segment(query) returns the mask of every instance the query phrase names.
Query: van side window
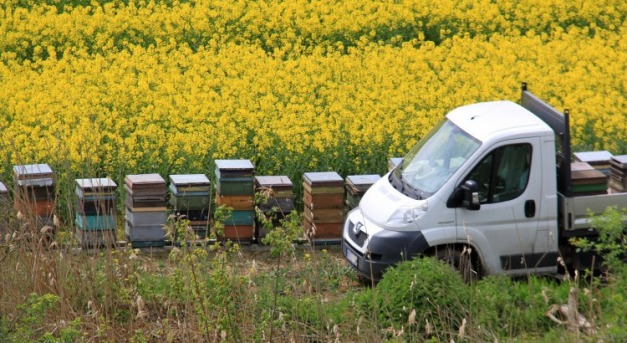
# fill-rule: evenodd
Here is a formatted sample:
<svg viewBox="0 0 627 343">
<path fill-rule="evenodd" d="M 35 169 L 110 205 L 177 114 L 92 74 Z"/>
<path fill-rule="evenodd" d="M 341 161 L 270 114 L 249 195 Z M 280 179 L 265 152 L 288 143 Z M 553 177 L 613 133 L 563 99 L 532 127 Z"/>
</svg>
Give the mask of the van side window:
<svg viewBox="0 0 627 343">
<path fill-rule="evenodd" d="M 526 143 L 500 147 L 494 150 L 482 160 L 469 174 L 466 180 L 472 180 L 476 181 L 479 187 L 479 197 L 482 204 L 496 203 L 511 200 L 516 198 L 522 194 L 528 185 L 531 163 L 532 149 L 531 145 Z"/>
</svg>

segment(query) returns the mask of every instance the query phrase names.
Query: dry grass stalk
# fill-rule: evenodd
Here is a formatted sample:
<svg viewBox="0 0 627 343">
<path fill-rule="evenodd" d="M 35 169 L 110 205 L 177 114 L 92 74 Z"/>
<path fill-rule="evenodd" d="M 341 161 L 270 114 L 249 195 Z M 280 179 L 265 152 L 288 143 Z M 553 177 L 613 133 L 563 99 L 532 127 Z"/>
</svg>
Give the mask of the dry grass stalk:
<svg viewBox="0 0 627 343">
<path fill-rule="evenodd" d="M 136 317 L 139 319 L 145 319 L 148 317 L 148 313 L 146 310 L 145 302 L 141 296 L 142 295 L 138 295 L 136 299 L 136 301 L 138 312 Z"/>
<path fill-rule="evenodd" d="M 410 325 L 411 325 L 415 324 L 416 310 L 414 309 L 413 308 L 409 315 L 407 324 Z"/>
<path fill-rule="evenodd" d="M 458 331 L 458 336 L 460 340 L 463 340 L 465 336 L 465 329 L 467 321 L 466 318 L 463 318 L 462 323 Z"/>
</svg>

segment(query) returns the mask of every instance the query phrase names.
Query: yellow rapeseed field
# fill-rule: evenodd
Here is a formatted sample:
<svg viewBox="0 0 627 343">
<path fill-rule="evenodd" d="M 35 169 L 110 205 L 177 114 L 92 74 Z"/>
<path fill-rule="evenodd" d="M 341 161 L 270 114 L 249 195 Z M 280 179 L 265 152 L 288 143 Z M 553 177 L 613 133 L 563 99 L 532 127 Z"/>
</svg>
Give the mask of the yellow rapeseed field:
<svg viewBox="0 0 627 343">
<path fill-rule="evenodd" d="M 69 175 L 110 176 L 119 181 L 126 173 L 212 173 L 214 159 L 237 158 L 252 159 L 259 174 L 286 174 L 297 179 L 305 171 L 334 170 L 344 174 L 385 172 L 388 157 L 400 156 L 449 110 L 464 103 L 500 99 L 518 100 L 520 81 L 527 81 L 532 91 L 560 109 L 571 109 L 573 143 L 580 149 L 605 149 L 617 154 L 627 154 L 627 22 L 627 3 L 623 0 L 509 0 L 496 2 L 487 0 L 313 1 L 115 1 L 5 0 L 0 8 L 0 179 L 9 180 L 13 164 L 48 163 L 58 172 Z"/>
</svg>

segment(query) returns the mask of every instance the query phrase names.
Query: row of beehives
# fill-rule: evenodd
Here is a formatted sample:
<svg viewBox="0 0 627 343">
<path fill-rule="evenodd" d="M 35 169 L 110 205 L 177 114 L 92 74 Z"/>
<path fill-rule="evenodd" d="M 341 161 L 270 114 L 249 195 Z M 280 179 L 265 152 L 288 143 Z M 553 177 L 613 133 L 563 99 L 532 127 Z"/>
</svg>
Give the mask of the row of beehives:
<svg viewBox="0 0 627 343">
<path fill-rule="evenodd" d="M 124 192 L 118 189 L 118 185 L 110 178 L 84 178 L 75 180 L 74 233 L 79 243 L 85 246 L 108 246 L 117 244 L 117 232 L 118 222 L 123 216 L 126 240 L 134 247 L 161 247 L 176 236 L 168 236 L 167 226 L 176 227 L 175 223 L 185 219 L 186 228 L 199 238 L 209 237 L 212 225 L 212 204 L 228 208 L 227 217 L 223 219 L 224 226 L 217 238 L 235 240 L 245 244 L 259 241 L 266 232 L 256 220 L 256 207 L 267 215 L 273 217 L 276 224 L 294 210 L 294 197 L 291 180 L 286 176 L 256 176 L 253 164 L 248 160 L 215 160 L 215 188 L 205 174 L 187 174 L 169 175 L 169 183 L 158 174 L 141 174 L 127 175 L 124 180 Z M 344 179 L 335 172 L 311 172 L 303 174 L 303 236 L 326 241 L 340 240 L 345 212 L 357 206 L 365 191 L 381 177 L 377 175 L 350 175 Z M 21 216 L 34 219 L 39 227 L 46 225 L 52 227 L 56 200 L 55 175 L 48 164 L 14 165 L 13 207 Z M 5 185 L 0 182 L 0 200 L 9 203 L 9 193 Z M 124 194 L 124 216 L 118 215 L 117 194 Z M 389 163 L 396 163 L 398 159 L 391 159 Z"/>
</svg>

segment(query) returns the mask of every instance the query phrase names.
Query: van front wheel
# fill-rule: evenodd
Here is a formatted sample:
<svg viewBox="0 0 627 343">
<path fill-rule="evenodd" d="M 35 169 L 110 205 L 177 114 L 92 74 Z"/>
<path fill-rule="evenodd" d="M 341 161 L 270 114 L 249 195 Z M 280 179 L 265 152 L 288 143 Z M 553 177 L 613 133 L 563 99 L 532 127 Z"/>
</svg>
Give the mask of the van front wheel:
<svg viewBox="0 0 627 343">
<path fill-rule="evenodd" d="M 446 246 L 436 247 L 435 256 L 439 259 L 445 261 L 458 271 L 465 283 L 470 283 L 476 281 L 480 278 L 481 274 L 479 266 L 479 263 L 473 254 L 472 247 L 464 245 L 460 247 L 450 246 Z"/>
</svg>

